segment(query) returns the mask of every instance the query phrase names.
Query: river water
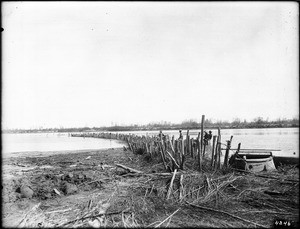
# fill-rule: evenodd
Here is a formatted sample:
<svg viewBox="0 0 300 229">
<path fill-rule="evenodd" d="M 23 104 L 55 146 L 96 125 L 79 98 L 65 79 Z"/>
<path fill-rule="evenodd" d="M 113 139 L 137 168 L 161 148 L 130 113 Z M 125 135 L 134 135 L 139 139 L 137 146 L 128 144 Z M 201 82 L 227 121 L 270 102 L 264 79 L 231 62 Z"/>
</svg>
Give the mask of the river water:
<svg viewBox="0 0 300 229">
<path fill-rule="evenodd" d="M 233 136 L 231 147 L 233 148 L 237 148 L 238 144 L 241 143 L 241 148 L 246 149 L 271 149 L 274 155 L 290 156 L 294 156 L 299 157 L 299 128 L 261 128 L 259 129 L 221 129 L 221 142 L 225 144 L 227 140 L 230 140 L 230 137 Z M 122 133 L 133 133 L 137 135 L 150 135 L 148 136 L 158 135 L 159 131 L 131 131 Z M 162 132 L 170 136 L 174 135 L 175 139 L 179 137 L 179 131 L 167 130 Z M 189 133 L 192 138 L 196 139 L 200 130 L 190 130 Z M 217 130 L 212 130 L 212 135 L 216 135 L 218 134 Z M 186 130 L 181 130 L 185 138 Z M 207 133 L 210 130 L 206 129 Z M 224 149 L 227 146 L 223 145 Z"/>
<path fill-rule="evenodd" d="M 111 140 L 95 138 L 89 138 L 69 137 L 68 133 L 23 133 L 21 134 L 2 134 L 2 151 L 3 155 L 11 154 L 15 153 L 24 152 L 44 152 L 55 151 L 88 150 L 93 150 L 111 148 L 117 148 L 122 147 L 126 144 L 116 140 Z"/>
<path fill-rule="evenodd" d="M 32 151 L 37 152 L 57 151 L 76 150 L 94 150 L 98 149 L 123 147 L 124 143 L 114 140 L 94 138 L 89 138 L 69 137 L 67 133 L 38 133 L 34 134 L 2 134 L 2 154 L 10 154 L 16 152 L 28 152 Z M 252 149 L 271 149 L 274 155 L 294 156 L 299 157 L 299 128 L 268 128 L 264 129 L 221 129 L 222 143 L 226 144 L 226 140 L 230 140 L 230 136 L 233 136 L 232 144 L 232 148 L 237 148 L 238 143 L 241 143 L 241 148 Z M 116 132 L 125 134 L 130 133 L 138 135 L 147 135 L 152 136 L 158 134 L 158 131 L 131 131 L 129 132 Z M 167 130 L 162 132 L 178 139 L 179 131 Z M 196 138 L 200 130 L 190 130 L 190 134 L 191 138 Z M 217 135 L 217 130 L 212 130 L 212 135 Z M 186 134 L 186 130 L 182 130 L 184 136 Z"/>
</svg>

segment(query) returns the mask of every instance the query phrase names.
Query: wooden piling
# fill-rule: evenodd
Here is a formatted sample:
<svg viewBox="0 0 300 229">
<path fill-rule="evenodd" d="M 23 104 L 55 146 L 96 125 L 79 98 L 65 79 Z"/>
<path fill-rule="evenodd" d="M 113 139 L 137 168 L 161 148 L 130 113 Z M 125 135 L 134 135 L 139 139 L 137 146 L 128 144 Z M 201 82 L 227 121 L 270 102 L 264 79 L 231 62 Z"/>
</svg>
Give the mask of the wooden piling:
<svg viewBox="0 0 300 229">
<path fill-rule="evenodd" d="M 220 169 L 221 167 L 221 134 L 220 127 L 218 127 L 218 144 L 217 142 L 218 148 L 218 154 L 217 165 L 217 169 Z"/>
<path fill-rule="evenodd" d="M 175 151 L 172 144 L 172 141 L 169 139 L 168 141 L 170 146 L 171 152 L 171 156 L 172 162 L 173 172 L 175 167 L 179 168 L 178 164 L 179 165 L 177 160 L 175 156 Z"/>
<path fill-rule="evenodd" d="M 175 144 L 174 146 L 175 142 L 175 138 L 173 134 L 172 136 L 172 140 L 171 140 L 173 148 L 175 148 Z"/>
<path fill-rule="evenodd" d="M 152 145 L 153 144 L 149 143 L 149 152 L 151 157 L 153 157 L 152 149 Z"/>
<path fill-rule="evenodd" d="M 175 155 L 174 156 L 178 163 L 179 165 L 180 163 L 180 161 L 178 153 L 179 149 L 178 142 L 178 140 L 175 140 L 174 144 L 175 143 L 174 149 L 175 153 Z"/>
<path fill-rule="evenodd" d="M 191 157 L 194 158 L 194 140 L 195 139 L 191 138 Z"/>
<path fill-rule="evenodd" d="M 204 141 L 203 148 L 203 158 L 204 158 L 206 147 L 206 143 Z"/>
<path fill-rule="evenodd" d="M 218 136 L 213 136 L 212 150 L 211 163 L 211 167 L 213 168 L 214 164 L 214 160 L 215 154 L 214 156 L 215 151 L 215 147 L 216 137 Z"/>
<path fill-rule="evenodd" d="M 179 186 L 180 186 L 179 189 L 179 198 L 181 202 L 182 200 L 184 195 L 183 190 L 184 192 L 183 181 L 183 174 L 180 175 Z"/>
<path fill-rule="evenodd" d="M 122 140 L 128 144 L 128 147 L 132 152 L 137 153 L 141 150 L 145 153 L 153 158 L 161 158 L 162 161 L 167 171 L 173 171 L 178 168 L 183 169 L 186 157 L 190 156 L 196 159 L 200 170 L 202 172 L 203 156 L 205 152 L 204 139 L 204 125 L 205 117 L 203 114 L 202 117 L 201 130 L 198 134 L 197 139 L 191 138 L 188 129 L 186 139 L 184 139 L 180 130 L 180 138 L 175 140 L 173 135 L 172 139 L 167 135 L 162 138 L 162 134 L 154 136 L 139 136 L 134 134 L 130 134 L 100 133 L 89 133 L 71 134 L 72 137 L 88 137 L 110 139 L 115 139 Z M 220 128 L 218 128 L 218 138 L 214 135 L 212 150 L 212 155 L 211 166 L 217 169 L 221 168 L 221 163 L 220 159 L 221 155 L 221 135 Z M 227 151 L 226 155 L 225 166 L 228 165 L 229 147 L 226 147 Z M 232 136 L 230 142 L 231 144 Z"/>
<path fill-rule="evenodd" d="M 236 154 L 238 154 L 240 150 L 241 144 L 242 143 L 239 143 L 237 149 Z"/>
<path fill-rule="evenodd" d="M 184 139 L 182 139 L 182 148 L 181 161 L 181 167 L 180 167 L 183 171 L 184 157 L 185 159 L 184 146 Z"/>
<path fill-rule="evenodd" d="M 201 136 L 200 140 L 201 144 L 200 146 L 201 152 L 201 156 L 203 156 L 203 139 L 204 129 L 204 125 L 205 115 L 202 115 L 201 126 Z"/>
<path fill-rule="evenodd" d="M 186 136 L 186 140 L 185 142 L 186 144 L 185 143 L 186 147 L 186 155 L 189 155 L 189 130 L 187 130 Z"/>
<path fill-rule="evenodd" d="M 202 171 L 201 155 L 201 148 L 200 135 L 201 135 L 199 131 L 197 141 L 198 155 L 198 161 L 199 171 Z"/>
<path fill-rule="evenodd" d="M 160 148 L 160 152 L 163 163 L 166 170 L 168 169 L 165 158 L 163 147 L 163 144 L 160 140 L 159 144 Z"/>
<path fill-rule="evenodd" d="M 175 169 L 171 180 L 167 194 L 167 198 L 166 199 L 168 200 L 171 194 L 174 180 L 176 175 L 177 169 Z"/>
<path fill-rule="evenodd" d="M 227 141 L 227 145 L 224 159 L 224 163 L 223 167 L 226 168 L 227 168 L 228 164 L 228 159 L 229 151 L 231 147 L 231 144 L 233 136 L 232 135 L 229 141 Z"/>
</svg>

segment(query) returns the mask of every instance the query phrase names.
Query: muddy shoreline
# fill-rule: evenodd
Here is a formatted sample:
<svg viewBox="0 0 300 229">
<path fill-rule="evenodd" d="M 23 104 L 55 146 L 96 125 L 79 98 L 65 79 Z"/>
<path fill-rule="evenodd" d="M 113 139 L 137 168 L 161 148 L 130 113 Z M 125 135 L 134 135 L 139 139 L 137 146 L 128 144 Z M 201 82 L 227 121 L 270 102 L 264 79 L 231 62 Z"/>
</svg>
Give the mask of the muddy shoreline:
<svg viewBox="0 0 300 229">
<path fill-rule="evenodd" d="M 172 176 L 163 177 L 157 175 L 166 172 L 161 161 L 152 161 L 144 155 L 135 154 L 125 148 L 115 148 L 102 150 L 47 153 L 45 154 L 35 153 L 31 155 L 27 153 L 16 157 L 3 158 L 2 165 L 2 222 L 4 227 L 97 227 L 101 226 L 114 227 L 154 226 L 185 227 L 246 227 L 258 225 L 273 227 L 276 219 L 284 219 L 296 225 L 299 217 L 299 169 L 292 167 L 284 167 L 273 173 L 262 174 L 273 179 L 226 171 L 218 174 L 206 172 L 197 175 L 193 168 L 195 161 L 187 161 L 184 175 L 185 201 L 179 201 L 179 193 L 177 187 L 179 180 L 175 177 L 173 190 L 169 194 L 169 185 Z M 120 164 L 144 172 L 139 176 L 115 165 Z M 221 211 L 229 213 L 237 218 L 225 216 Z M 188 203 L 193 203 L 196 207 Z"/>
<path fill-rule="evenodd" d="M 2 165 L 2 178 L 3 220 L 3 226 L 14 227 L 19 225 L 23 215 L 34 205 L 38 203 L 42 203 L 40 208 L 58 200 L 62 203 L 67 199 L 77 205 L 77 198 L 85 194 L 86 198 L 92 193 L 96 191 L 102 190 L 105 185 L 109 189 L 110 184 L 113 184 L 113 175 L 115 171 L 111 172 L 114 162 L 117 162 L 129 160 L 122 148 L 114 149 L 90 150 L 71 151 L 49 152 L 42 153 L 38 152 L 26 153 L 20 153 L 11 157 L 3 158 Z M 33 192 L 26 195 L 26 191 L 22 190 L 22 187 L 29 187 Z M 98 179 L 105 179 L 105 184 L 98 182 L 93 182 Z M 52 207 L 47 208 L 49 211 L 57 208 L 57 204 Z"/>
</svg>

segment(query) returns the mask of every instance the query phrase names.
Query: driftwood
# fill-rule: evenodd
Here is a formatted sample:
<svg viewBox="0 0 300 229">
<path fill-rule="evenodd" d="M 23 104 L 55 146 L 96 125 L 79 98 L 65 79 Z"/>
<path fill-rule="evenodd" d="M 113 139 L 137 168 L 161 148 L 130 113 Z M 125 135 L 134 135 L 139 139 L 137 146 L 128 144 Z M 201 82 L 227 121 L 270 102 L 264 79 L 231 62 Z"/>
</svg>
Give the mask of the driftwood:
<svg viewBox="0 0 300 229">
<path fill-rule="evenodd" d="M 120 167 L 132 173 L 142 173 L 144 172 L 134 169 L 130 168 L 121 164 L 114 164 L 118 167 Z"/>
<path fill-rule="evenodd" d="M 250 224 L 264 228 L 269 228 L 267 227 L 259 224 L 242 218 L 238 216 L 231 214 L 231 213 L 220 210 L 215 209 L 207 207 L 197 205 L 190 203 L 186 201 L 185 201 L 187 204 L 193 207 L 199 208 L 205 210 L 211 211 L 224 214 L 236 219 L 246 222 L 246 223 L 250 223 Z"/>
<path fill-rule="evenodd" d="M 60 225 L 57 225 L 57 227 L 60 227 L 65 226 L 69 224 L 74 223 L 81 220 L 81 221 L 86 219 L 99 217 L 100 216 L 107 215 L 105 216 L 119 214 L 127 212 L 131 211 L 130 210 L 130 208 L 127 208 L 127 209 L 120 211 L 118 211 L 107 213 L 104 212 L 104 213 L 97 214 L 83 217 L 79 218 L 78 218 L 74 220 L 69 221 Z"/>
<path fill-rule="evenodd" d="M 176 175 L 177 169 L 175 169 L 175 170 L 172 177 L 168 191 L 167 196 L 167 200 L 168 200 L 172 191 L 173 183 Z"/>
<path fill-rule="evenodd" d="M 167 178 L 173 176 L 173 173 L 130 173 L 122 175 L 123 177 L 126 176 L 147 176 L 154 177 Z M 199 176 L 199 173 L 190 173 L 178 172 L 177 171 L 176 176 L 180 176 L 186 174 L 188 174 L 190 176 Z"/>
<path fill-rule="evenodd" d="M 171 154 L 171 153 L 166 150 L 166 152 L 172 160 L 177 167 L 178 169 L 179 167 L 179 166 L 175 159 Z"/>
<path fill-rule="evenodd" d="M 65 209 L 57 210 L 53 211 L 45 212 L 45 214 L 51 214 L 61 212 L 65 212 L 73 210 L 72 208 L 67 208 L 69 209 Z"/>
<path fill-rule="evenodd" d="M 180 178 L 180 193 L 179 197 L 180 201 L 182 200 L 183 196 L 183 189 L 184 191 L 183 184 L 183 176 L 181 173 Z"/>
<path fill-rule="evenodd" d="M 180 210 L 180 208 L 178 209 L 169 216 L 164 220 L 155 226 L 155 228 L 159 227 L 160 226 L 174 215 Z"/>
</svg>

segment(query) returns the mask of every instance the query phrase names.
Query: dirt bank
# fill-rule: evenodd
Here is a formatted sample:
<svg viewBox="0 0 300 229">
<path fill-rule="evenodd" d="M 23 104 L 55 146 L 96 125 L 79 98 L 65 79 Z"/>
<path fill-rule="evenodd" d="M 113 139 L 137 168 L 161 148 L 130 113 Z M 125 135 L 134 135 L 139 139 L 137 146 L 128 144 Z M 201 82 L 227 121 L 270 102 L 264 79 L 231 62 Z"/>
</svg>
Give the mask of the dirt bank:
<svg viewBox="0 0 300 229">
<path fill-rule="evenodd" d="M 297 225 L 299 214 L 299 169 L 292 167 L 283 167 L 272 173 L 262 173 L 257 176 L 250 174 L 234 172 L 230 170 L 222 171 L 215 173 L 205 171 L 201 174 L 193 170 L 195 161 L 186 162 L 187 167 L 172 178 L 172 174 L 167 174 L 161 161 L 154 161 L 143 155 L 134 154 L 128 150 L 119 148 L 95 151 L 72 152 L 40 154 L 25 154 L 3 159 L 2 166 L 2 188 L 3 210 L 2 217 L 3 226 L 8 227 L 24 226 L 29 227 L 85 227 L 89 226 L 96 227 L 104 226 L 115 227 L 153 226 L 188 227 L 273 227 L 276 219 L 288 222 L 293 226 Z M 121 168 L 120 164 L 139 171 Z"/>
</svg>

